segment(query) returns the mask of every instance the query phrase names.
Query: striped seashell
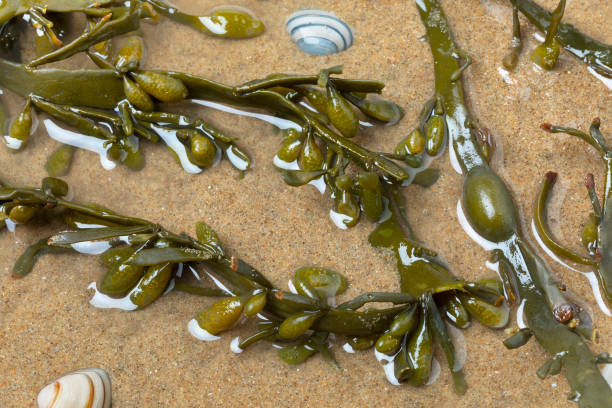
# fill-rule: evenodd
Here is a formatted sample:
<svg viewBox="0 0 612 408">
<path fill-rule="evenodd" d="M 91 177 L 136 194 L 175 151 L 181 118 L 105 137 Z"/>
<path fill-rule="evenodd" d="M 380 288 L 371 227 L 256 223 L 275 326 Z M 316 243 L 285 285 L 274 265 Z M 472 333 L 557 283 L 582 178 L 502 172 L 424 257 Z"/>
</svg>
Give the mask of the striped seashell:
<svg viewBox="0 0 612 408">
<path fill-rule="evenodd" d="M 297 44 L 299 48 L 308 54 L 313 55 L 327 55 L 343 51 L 350 47 L 353 43 L 353 31 L 349 25 L 331 13 L 322 10 L 314 9 L 304 9 L 293 13 L 286 22 L 286 27 L 291 36 L 292 40 Z"/>
<path fill-rule="evenodd" d="M 111 408 L 111 381 L 108 373 L 104 370 L 97 368 L 87 368 L 81 370 L 75 371 L 65 375 L 44 387 L 38 394 L 37 401 L 39 408 Z"/>
</svg>

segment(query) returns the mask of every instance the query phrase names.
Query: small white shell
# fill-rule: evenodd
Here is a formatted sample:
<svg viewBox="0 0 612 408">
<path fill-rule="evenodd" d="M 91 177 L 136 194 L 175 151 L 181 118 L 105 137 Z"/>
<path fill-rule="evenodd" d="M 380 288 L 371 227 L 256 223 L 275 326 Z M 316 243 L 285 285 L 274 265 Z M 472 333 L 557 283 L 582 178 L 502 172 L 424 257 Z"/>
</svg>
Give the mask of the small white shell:
<svg viewBox="0 0 612 408">
<path fill-rule="evenodd" d="M 291 36 L 292 40 L 296 43 L 301 50 L 311 55 L 327 55 L 343 51 L 350 47 L 353 43 L 353 32 L 350 26 L 332 14 L 323 10 L 313 9 L 304 9 L 293 13 L 286 22 L 286 27 Z"/>
<path fill-rule="evenodd" d="M 111 381 L 108 373 L 104 370 L 97 368 L 88 368 L 66 374 L 43 388 L 39 393 L 37 398 L 38 408 L 111 408 Z"/>
</svg>

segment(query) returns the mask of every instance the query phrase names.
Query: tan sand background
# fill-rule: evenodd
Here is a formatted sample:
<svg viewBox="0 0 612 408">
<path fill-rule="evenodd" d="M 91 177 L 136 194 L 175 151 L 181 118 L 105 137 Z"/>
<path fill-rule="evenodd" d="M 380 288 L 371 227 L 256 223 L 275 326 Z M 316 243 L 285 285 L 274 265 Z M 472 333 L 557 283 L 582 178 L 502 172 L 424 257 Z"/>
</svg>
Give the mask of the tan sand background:
<svg viewBox="0 0 612 408">
<path fill-rule="evenodd" d="M 90 366 L 104 367 L 112 377 L 114 407 L 197 407 L 202 406 L 323 407 L 574 407 L 566 399 L 569 390 L 563 375 L 540 381 L 534 372 L 548 357 L 534 340 L 516 351 L 503 348 L 504 331 L 491 331 L 476 323 L 464 332 L 468 355 L 464 370 L 470 388 L 464 397 L 455 396 L 444 360 L 439 380 L 429 387 L 391 386 L 371 351 L 350 355 L 335 347 L 342 370 L 331 369 L 318 355 L 299 367 L 286 366 L 267 343 L 259 344 L 240 355 L 231 354 L 228 343 L 235 336 L 252 332 L 252 323 L 225 334 L 219 342 L 203 343 L 190 336 L 185 327 L 197 311 L 213 301 L 173 292 L 138 313 L 97 309 L 89 305 L 88 285 L 104 272 L 96 257 L 83 255 L 48 255 L 41 258 L 35 272 L 21 281 L 10 278 L 11 265 L 23 250 L 46 230 L 28 226 L 0 235 L 0 407 L 32 406 L 39 389 L 57 376 L 74 369 Z M 327 266 L 345 274 L 352 284 L 345 298 L 370 290 L 390 291 L 399 289 L 393 260 L 370 248 L 365 238 L 374 226 L 365 220 L 349 231 L 339 231 L 326 216 L 332 203 L 309 186 L 295 189 L 284 184 L 270 161 L 281 139 L 270 125 L 251 119 L 220 114 L 203 108 L 197 112 L 234 137 L 254 158 L 254 167 L 241 181 L 226 161 L 196 177 L 181 171 L 163 145 L 143 144 L 147 166 L 138 174 L 121 167 L 109 172 L 101 168 L 97 155 L 78 151 L 68 180 L 77 199 L 96 202 L 119 212 L 159 222 L 171 230 L 192 233 L 195 221 L 202 220 L 215 227 L 229 251 L 248 261 L 283 289 L 297 267 L 305 265 Z M 387 85 L 383 95 L 405 107 L 406 117 L 396 126 L 362 132 L 358 142 L 387 152 L 411 130 L 422 104 L 432 96 L 433 78 L 429 45 L 420 39 L 424 32 L 413 1 L 232 1 L 253 10 L 268 26 L 264 36 L 246 41 L 228 41 L 208 38 L 168 21 L 145 27 L 149 67 L 184 71 L 227 83 L 239 83 L 275 72 L 314 73 L 324 67 L 343 63 L 346 76 L 383 80 Z M 506 1 L 492 0 L 441 1 L 459 43 L 475 60 L 464 76 L 467 95 L 475 117 L 493 132 L 497 141 L 496 167 L 512 188 L 524 220 L 529 222 L 539 181 L 546 170 L 559 170 L 560 178 L 550 205 L 550 224 L 557 238 L 579 250 L 579 235 L 590 208 L 582 180 L 585 172 L 594 172 L 598 188 L 602 188 L 604 168 L 595 151 L 575 138 L 548 135 L 537 129 L 542 120 L 586 129 L 594 116 L 601 116 L 604 135 L 612 132 L 611 92 L 572 56 L 563 51 L 556 71 L 547 74 L 535 69 L 528 57 L 535 44 L 533 27 L 523 20 L 524 53 L 508 85 L 497 72 L 510 40 L 511 13 Z M 440 254 L 456 274 L 471 280 L 494 274 L 483 266 L 489 255 L 468 238 L 457 222 L 456 207 L 462 179 L 452 170 L 446 155 L 433 164 L 443 171 L 439 182 L 428 190 L 413 186 L 405 189 L 414 228 L 421 239 Z M 284 26 L 286 18 L 296 9 L 315 6 L 335 13 L 355 28 L 356 41 L 348 51 L 327 57 L 308 57 L 291 42 Z M 44 161 L 57 145 L 41 128 L 24 151 L 16 155 L 0 147 L 0 177 L 12 183 L 37 185 L 45 174 Z M 612 5 L 604 0 L 569 0 L 565 20 L 601 40 L 612 43 Z M 595 352 L 612 351 L 612 320 L 599 312 L 586 279 L 545 257 L 554 271 L 592 309 L 595 321 L 603 334 L 601 344 L 592 346 Z M 176 1 L 185 11 L 198 13 L 223 2 Z M 75 57 L 72 67 L 90 63 Z M 538 1 L 551 9 L 557 0 Z"/>
</svg>

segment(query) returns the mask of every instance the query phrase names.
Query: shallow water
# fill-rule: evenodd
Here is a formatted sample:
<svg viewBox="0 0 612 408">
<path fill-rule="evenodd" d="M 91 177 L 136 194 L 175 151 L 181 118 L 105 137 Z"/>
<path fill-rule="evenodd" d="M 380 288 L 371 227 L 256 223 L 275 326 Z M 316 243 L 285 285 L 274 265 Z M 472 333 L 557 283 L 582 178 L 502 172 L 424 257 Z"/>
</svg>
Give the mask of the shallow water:
<svg viewBox="0 0 612 408">
<path fill-rule="evenodd" d="M 88 285 L 100 278 L 104 268 L 94 255 L 45 255 L 30 276 L 17 281 L 9 276 L 13 262 L 28 245 L 50 230 L 17 225 L 15 233 L 0 232 L 0 407 L 29 407 L 44 384 L 63 373 L 90 365 L 106 368 L 113 381 L 113 400 L 116 407 L 276 406 L 495 407 L 575 407 L 565 399 L 569 390 L 563 375 L 540 381 L 534 371 L 548 358 L 534 340 L 518 350 L 507 351 L 502 344 L 504 332 L 487 330 L 476 322 L 463 332 L 467 356 L 464 369 L 469 387 L 467 395 L 456 397 L 443 355 L 436 354 L 441 366 L 439 379 L 428 387 L 391 386 L 371 352 L 344 353 L 339 338 L 333 351 L 343 369 L 335 371 L 317 355 L 298 368 L 285 365 L 268 343 L 256 344 L 238 355 L 229 350 L 233 337 L 249 335 L 255 326 L 249 322 L 211 342 L 200 342 L 187 331 L 188 322 L 211 301 L 173 291 L 143 310 L 132 312 L 91 307 Z M 328 216 L 333 201 L 311 186 L 296 188 L 285 185 L 274 168 L 273 157 L 280 144 L 280 135 L 271 125 L 254 118 L 231 115 L 203 105 L 188 107 L 224 132 L 239 139 L 237 143 L 253 157 L 253 166 L 241 180 L 226 160 L 196 176 L 183 171 L 163 144 L 142 143 L 146 167 L 136 174 L 123 166 L 104 171 L 97 154 L 79 150 L 67 180 L 73 188 L 75 199 L 99 203 L 117 211 L 161 223 L 170 230 L 193 233 L 195 221 L 203 220 L 216 230 L 226 247 L 269 277 L 276 286 L 285 288 L 294 270 L 303 265 L 325 266 L 347 275 L 351 285 L 339 302 L 366 291 L 390 291 L 399 289 L 394 259 L 371 248 L 365 238 L 374 226 L 364 219 L 355 228 L 340 231 Z M 264 36 L 241 42 L 207 38 L 168 21 L 145 27 L 148 67 L 184 71 L 234 85 L 275 72 L 315 73 L 321 68 L 343 63 L 346 77 L 380 79 L 388 85 L 382 95 L 402 105 L 407 115 L 397 126 L 364 129 L 358 141 L 372 149 L 388 151 L 411 130 L 423 103 L 432 97 L 433 76 L 428 43 L 419 40 L 424 31 L 412 1 L 353 2 L 351 7 L 332 1 L 273 2 L 250 0 L 234 2 L 252 10 L 268 25 Z M 547 170 L 559 171 L 559 180 L 551 197 L 549 223 L 557 239 L 580 251 L 579 235 L 591 207 L 581 179 L 593 171 L 599 189 L 603 183 L 603 166 L 594 150 L 570 136 L 545 134 L 537 128 L 542 121 L 586 128 L 594 116 L 602 117 L 602 132 L 612 136 L 610 90 L 573 57 L 563 52 L 557 70 L 549 74 L 532 68 L 528 53 L 536 45 L 533 26 L 523 24 L 524 50 L 515 73 L 501 74 L 498 70 L 510 40 L 511 22 L 506 2 L 492 0 L 441 1 L 459 43 L 475 60 L 464 76 L 470 106 L 481 124 L 491 130 L 505 155 L 495 164 L 511 187 L 523 216 L 524 232 L 533 240 L 529 226 L 534 199 L 541 178 Z M 471 280 L 496 274 L 485 266 L 489 255 L 464 232 L 457 219 L 457 200 L 461 193 L 461 180 L 445 155 L 432 163 L 443 171 L 437 184 L 427 190 L 414 185 L 405 188 L 411 222 L 417 235 L 443 258 L 456 274 Z M 355 44 L 346 52 L 325 57 L 308 57 L 293 44 L 284 28 L 285 18 L 300 7 L 316 7 L 335 12 L 355 29 Z M 60 143 L 48 137 L 42 125 L 23 152 L 15 153 L 0 146 L 0 177 L 14 183 L 37 185 L 45 174 L 44 161 Z M 574 0 L 567 5 L 567 20 L 595 37 L 612 43 L 612 6 L 603 0 Z M 593 309 L 595 323 L 603 335 L 594 352 L 612 351 L 612 320 L 598 309 L 588 279 L 545 256 L 546 261 L 564 283 Z M 175 3 L 189 12 L 203 11 L 199 2 L 184 0 Z M 76 57 L 69 66 L 90 66 L 84 58 Z M 557 1 L 547 0 L 539 2 L 551 9 Z"/>
</svg>

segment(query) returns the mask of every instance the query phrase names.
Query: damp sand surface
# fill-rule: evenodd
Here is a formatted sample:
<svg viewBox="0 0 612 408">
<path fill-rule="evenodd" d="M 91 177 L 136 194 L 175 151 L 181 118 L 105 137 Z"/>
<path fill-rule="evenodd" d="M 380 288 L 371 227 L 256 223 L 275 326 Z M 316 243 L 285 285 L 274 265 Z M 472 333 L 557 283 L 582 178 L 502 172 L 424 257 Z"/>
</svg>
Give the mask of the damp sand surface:
<svg viewBox="0 0 612 408">
<path fill-rule="evenodd" d="M 66 372 L 87 366 L 104 367 L 113 380 L 113 401 L 115 407 L 199 407 L 204 406 L 323 407 L 574 407 L 566 399 L 569 389 L 563 375 L 540 381 L 534 371 L 549 358 L 536 341 L 512 352 L 503 348 L 504 331 L 492 331 L 476 323 L 464 331 L 467 355 L 464 370 L 469 389 L 465 396 L 455 396 L 443 355 L 437 355 L 442 367 L 438 381 L 426 387 L 391 386 L 371 351 L 347 354 L 340 340 L 334 350 L 341 369 L 333 369 L 317 356 L 294 368 L 283 363 L 269 343 L 261 342 L 238 356 L 230 351 L 231 338 L 253 332 L 252 322 L 236 328 L 215 342 L 200 342 L 187 332 L 188 320 L 213 301 L 173 291 L 142 311 L 101 310 L 90 306 L 88 286 L 105 272 L 97 257 L 84 255 L 45 255 L 33 272 L 21 281 L 10 278 L 11 265 L 27 245 L 52 231 L 39 222 L 0 235 L 0 407 L 31 407 L 39 390 L 49 381 Z M 368 291 L 398 291 L 398 281 L 393 259 L 370 247 L 365 239 L 374 226 L 365 220 L 356 227 L 342 232 L 327 217 L 332 201 L 311 187 L 293 188 L 284 184 L 271 163 L 281 137 L 269 124 L 200 107 L 192 109 L 235 138 L 254 158 L 254 167 L 241 180 L 226 160 L 197 176 L 183 172 L 163 145 L 142 144 L 147 166 L 137 173 L 120 166 L 111 171 L 104 170 L 95 154 L 78 150 L 68 180 L 76 199 L 98 203 L 122 213 L 161 223 L 170 230 L 194 233 L 194 223 L 202 219 L 217 231 L 228 250 L 259 269 L 278 287 L 285 288 L 295 269 L 305 265 L 325 266 L 345 274 L 352 284 L 343 299 Z M 560 176 L 549 206 L 549 222 L 556 237 L 578 251 L 580 231 L 591 208 L 582 181 L 586 172 L 593 172 L 601 192 L 604 167 L 593 148 L 570 136 L 545 134 L 537 128 L 542 121 L 586 129 L 594 116 L 602 117 L 604 134 L 612 135 L 611 91 L 589 73 L 584 65 L 563 51 L 556 71 L 547 74 L 533 67 L 528 53 L 536 44 L 534 27 L 523 24 L 524 50 L 515 73 L 504 75 L 499 71 L 511 37 L 511 13 L 506 1 L 489 0 L 443 1 L 443 5 L 458 43 L 475 61 L 464 75 L 466 92 L 474 116 L 494 134 L 497 145 L 493 164 L 513 190 L 528 235 L 535 194 L 545 171 L 556 170 Z M 320 68 L 343 64 L 346 77 L 377 79 L 387 83 L 383 95 L 404 107 L 407 116 L 395 126 L 363 131 L 357 141 L 371 148 L 388 151 L 411 130 L 423 103 L 432 96 L 433 78 L 429 45 L 421 39 L 424 31 L 412 1 L 359 1 L 353 2 L 313 1 L 234 1 L 250 9 L 267 24 L 264 36 L 242 42 L 208 38 L 168 21 L 145 27 L 147 67 L 183 71 L 234 85 L 275 72 L 316 73 Z M 471 280 L 495 275 L 484 266 L 489 255 L 469 238 L 457 222 L 456 205 L 461 192 L 461 180 L 444 156 L 432 164 L 442 170 L 440 180 L 431 188 L 406 187 L 411 224 L 424 243 L 437 251 L 455 274 Z M 295 10 L 305 7 L 322 8 L 344 18 L 356 31 L 356 42 L 347 52 L 325 57 L 309 57 L 297 49 L 285 31 L 284 21 Z M 0 147 L 0 176 L 12 183 L 38 185 L 45 174 L 44 161 L 59 144 L 47 136 L 42 126 L 24 151 L 14 154 Z M 612 43 L 612 6 L 603 0 L 573 0 L 566 8 L 567 21 L 605 42 Z M 612 351 L 612 320 L 599 311 L 586 278 L 544 257 L 559 278 L 589 307 L 602 334 L 601 344 L 591 346 L 595 352 Z M 177 5 L 192 13 L 205 11 L 201 2 L 182 0 Z M 68 67 L 91 66 L 78 56 L 63 64 Z M 554 0 L 541 1 L 549 9 L 557 5 Z"/>
</svg>

